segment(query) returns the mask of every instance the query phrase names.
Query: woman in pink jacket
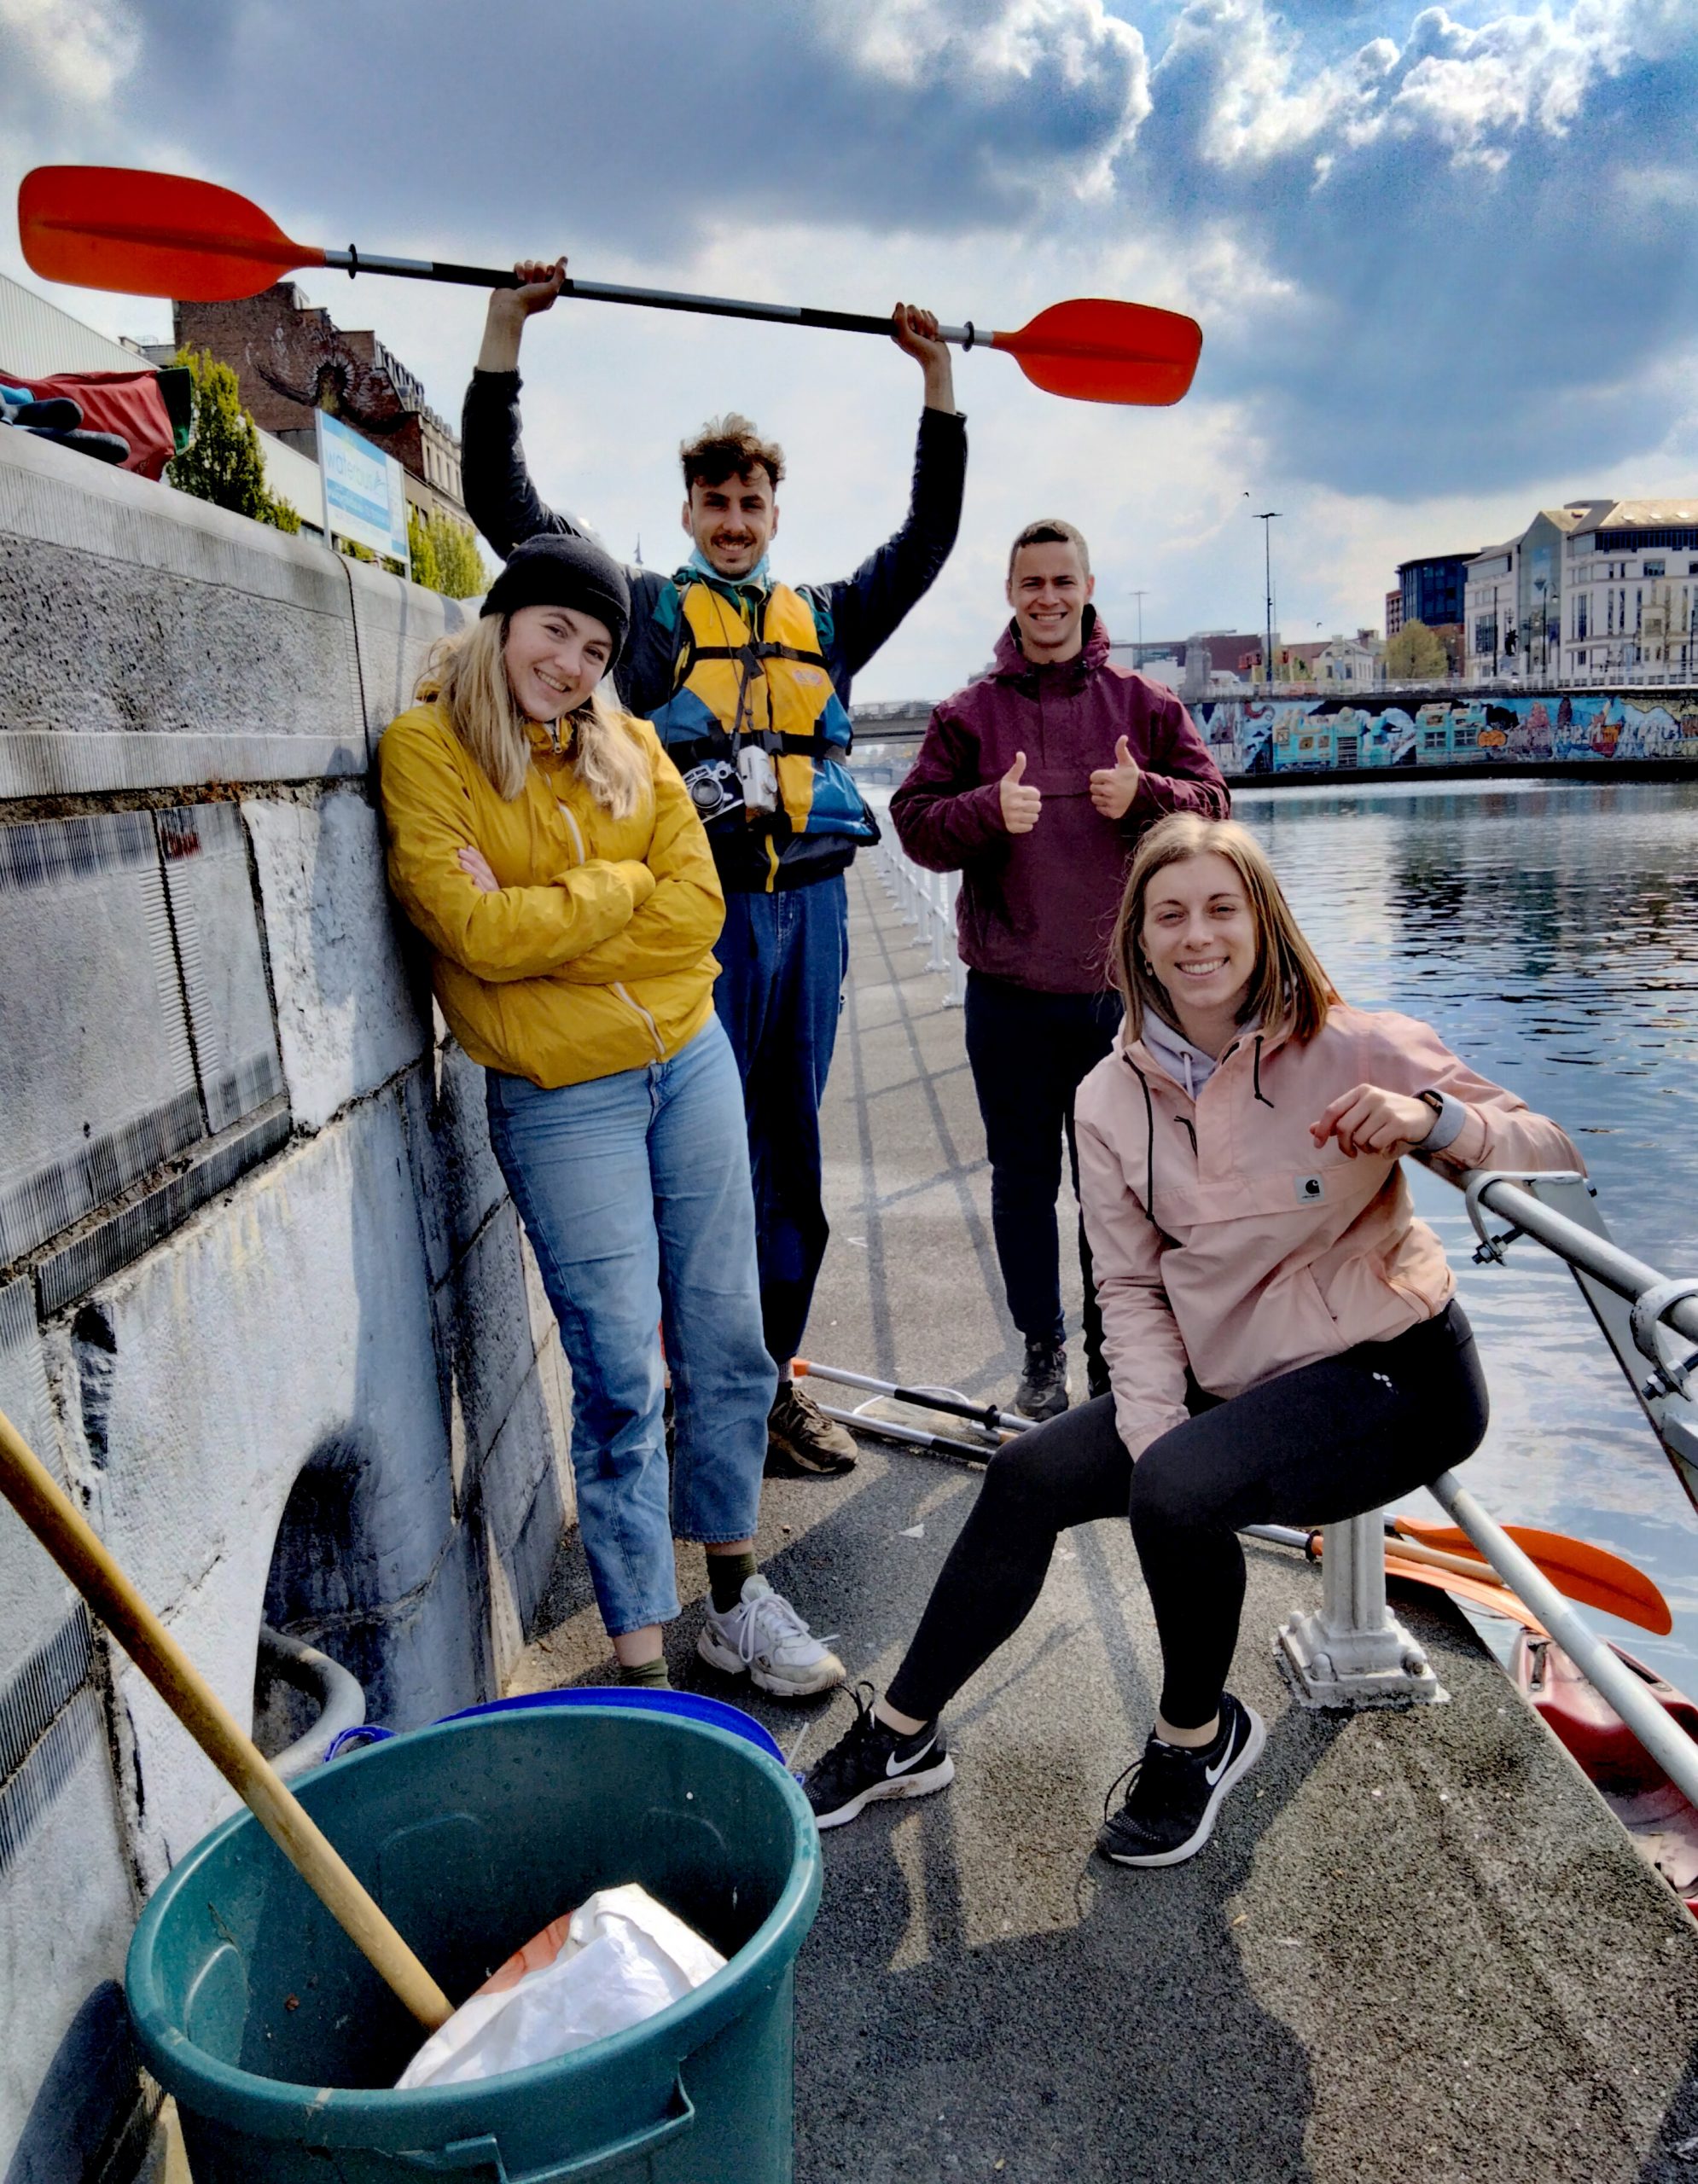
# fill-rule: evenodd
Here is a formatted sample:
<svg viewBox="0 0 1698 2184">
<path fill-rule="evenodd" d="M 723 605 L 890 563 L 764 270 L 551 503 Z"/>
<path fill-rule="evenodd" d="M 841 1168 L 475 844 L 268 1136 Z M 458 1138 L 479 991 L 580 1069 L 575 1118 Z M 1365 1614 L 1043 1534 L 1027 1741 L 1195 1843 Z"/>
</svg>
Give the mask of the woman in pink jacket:
<svg viewBox="0 0 1698 2184">
<path fill-rule="evenodd" d="M 1344 1004 L 1296 925 L 1262 849 L 1237 823 L 1183 813 L 1157 823 L 1137 849 L 1117 925 L 1111 960 L 1126 1007 L 1122 1040 L 1079 1088 L 1077 1117 L 1082 1202 L 1093 1257 L 1112 1392 L 1024 1434 L 996 1455 L 896 1677 L 809 1774 L 805 1787 L 821 1828 L 852 1820 L 870 1801 L 940 1790 L 954 1775 L 938 1717 L 942 1707 L 1021 1623 L 1038 1598 L 1059 1532 L 1083 1521 L 1128 1516 L 1157 1623 L 1165 1676 L 1155 1726 L 1098 1848 L 1124 1865 L 1176 1865 L 1207 1843 L 1221 1802 L 1261 1752 L 1263 1722 L 1226 1688 L 1245 1583 L 1238 1529 L 1251 1523 L 1335 1522 L 1389 1503 L 1472 1454 L 1485 1433 L 1488 1404 L 1474 1342 L 1438 1239 L 1415 1215 L 1399 1161 L 1412 1152 L 1443 1168 L 1581 1169 L 1566 1134 L 1462 1063 L 1424 1024 Z"/>
</svg>

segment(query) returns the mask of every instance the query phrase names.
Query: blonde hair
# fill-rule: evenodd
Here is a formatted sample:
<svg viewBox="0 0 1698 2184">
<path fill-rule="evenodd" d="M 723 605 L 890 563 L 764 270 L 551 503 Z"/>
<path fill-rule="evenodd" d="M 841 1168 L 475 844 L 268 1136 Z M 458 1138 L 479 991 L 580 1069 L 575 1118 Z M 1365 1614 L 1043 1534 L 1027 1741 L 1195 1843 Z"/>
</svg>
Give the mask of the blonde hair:
<svg viewBox="0 0 1698 2184">
<path fill-rule="evenodd" d="M 1141 938 L 1148 888 L 1159 874 L 1170 866 L 1212 852 L 1232 865 L 1243 886 L 1256 936 L 1256 959 L 1242 1014 L 1246 1022 L 1254 1017 L 1269 1033 L 1288 1026 L 1299 1043 L 1312 1038 L 1323 1025 L 1329 1008 L 1341 999 L 1296 922 L 1265 851 L 1253 834 L 1236 822 L 1180 812 L 1160 820 L 1143 836 L 1134 857 L 1110 944 L 1110 967 L 1125 1004 L 1129 1031 L 1141 1037 L 1147 1010 L 1171 1021 L 1173 1005 L 1145 963 Z"/>
<path fill-rule="evenodd" d="M 414 694 L 421 700 L 439 700 L 446 706 L 456 734 L 503 800 L 512 801 L 522 789 L 532 755 L 523 716 L 514 700 L 503 660 L 508 618 L 493 614 L 480 618 L 469 630 L 441 639 L 433 648 Z M 650 777 L 643 751 L 623 712 L 596 687 L 567 718 L 574 732 L 571 764 L 597 804 L 616 821 L 630 817 L 638 808 Z"/>
</svg>

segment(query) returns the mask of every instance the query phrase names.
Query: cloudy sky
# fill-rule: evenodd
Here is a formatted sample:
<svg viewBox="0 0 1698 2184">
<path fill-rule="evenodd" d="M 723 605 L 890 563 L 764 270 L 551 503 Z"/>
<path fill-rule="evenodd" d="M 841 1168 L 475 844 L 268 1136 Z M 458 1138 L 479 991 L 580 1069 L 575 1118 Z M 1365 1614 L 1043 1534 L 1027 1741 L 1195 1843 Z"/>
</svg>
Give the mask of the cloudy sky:
<svg viewBox="0 0 1698 2184">
<path fill-rule="evenodd" d="M 949 319 L 1009 327 L 1066 295 L 1121 295 L 1193 312 L 1206 334 L 1195 391 L 1173 410 L 1118 410 L 1056 401 L 988 353 L 957 362 L 973 451 L 962 541 L 943 578 L 859 684 L 862 696 L 937 695 L 984 659 L 998 622 L 1005 539 L 1033 514 L 1067 514 L 1091 537 L 1102 613 L 1115 633 L 1159 635 L 1260 624 L 1263 536 L 1250 511 L 1273 507 L 1278 621 L 1291 640 L 1378 621 L 1397 560 L 1474 547 L 1520 531 L 1534 508 L 1582 494 L 1654 495 L 1698 491 L 1698 6 L 1691 0 L 1480 0 L 1420 10 L 1397 0 L 486 0 L 477 9 L 437 0 L 0 0 L 0 180 L 49 160 L 148 166 L 205 177 L 245 191 L 305 241 L 485 263 L 564 248 L 582 276 L 873 311 L 916 299 Z M 919 383 L 915 366 L 868 340 L 563 305 L 526 336 L 526 440 L 541 491 L 587 515 L 616 551 L 665 565 L 680 547 L 674 451 L 682 432 L 724 406 L 747 409 L 789 451 L 779 563 L 796 579 L 844 574 L 901 514 Z M 374 327 L 454 416 L 482 322 L 476 293 L 334 276 L 303 284 L 346 325 Z M 58 291 L 67 306 L 109 331 L 166 336 L 163 305 Z M 27 281 L 8 221 L 0 267 Z"/>
</svg>

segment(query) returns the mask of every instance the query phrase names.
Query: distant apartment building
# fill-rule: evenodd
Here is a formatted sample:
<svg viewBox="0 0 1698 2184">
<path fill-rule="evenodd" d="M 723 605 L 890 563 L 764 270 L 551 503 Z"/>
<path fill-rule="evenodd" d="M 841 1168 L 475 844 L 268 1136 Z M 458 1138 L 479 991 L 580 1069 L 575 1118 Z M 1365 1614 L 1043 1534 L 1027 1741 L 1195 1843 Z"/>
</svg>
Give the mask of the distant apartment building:
<svg viewBox="0 0 1698 2184">
<path fill-rule="evenodd" d="M 1325 640 L 1299 642 L 1275 648 L 1275 685 L 1292 691 L 1327 695 L 1341 690 L 1364 691 L 1384 679 L 1383 645 L 1372 630 L 1358 630 L 1353 637 L 1337 633 Z"/>
<path fill-rule="evenodd" d="M 1485 549 L 1468 564 L 1466 600 L 1468 680 L 1482 683 L 1512 682 L 1552 686 L 1698 682 L 1698 502 L 1625 501 L 1590 497 L 1539 510 L 1521 537 Z"/>
<path fill-rule="evenodd" d="M 1371 630 L 1358 629 L 1352 638 L 1338 634 L 1331 637 L 1317 656 L 1315 679 L 1323 691 L 1337 688 L 1361 689 L 1371 687 L 1384 678 L 1384 646 Z"/>
<path fill-rule="evenodd" d="M 1387 591 L 1385 596 L 1385 634 L 1387 641 L 1399 633 L 1403 623 L 1402 595 L 1400 587 Z"/>
<path fill-rule="evenodd" d="M 1471 682 L 1497 682 L 1518 675 L 1521 661 L 1516 591 L 1520 539 L 1488 547 L 1469 561 L 1466 572 L 1464 616 L 1467 678 Z"/>
<path fill-rule="evenodd" d="M 1539 510 L 1517 543 L 1515 591 L 1518 619 L 1519 680 L 1550 685 L 1562 681 L 1561 632 L 1567 543 L 1571 536 L 1608 510 L 1609 502 L 1578 499 L 1567 504 Z"/>
<path fill-rule="evenodd" d="M 1449 625 L 1460 626 L 1463 621 L 1467 566 L 1474 557 L 1473 552 L 1422 557 L 1399 565 L 1399 628 L 1416 619 L 1433 630 Z"/>
<path fill-rule="evenodd" d="M 1183 639 L 1152 639 L 1138 643 L 1111 641 L 1108 655 L 1114 664 L 1134 668 L 1191 699 L 1243 688 L 1247 677 L 1259 670 L 1265 641 L 1257 634 L 1212 630 L 1193 633 Z"/>
<path fill-rule="evenodd" d="M 239 302 L 174 303 L 173 326 L 177 345 L 207 351 L 236 372 L 241 398 L 261 430 L 316 459 L 315 411 L 325 410 L 397 459 L 404 473 L 407 497 L 423 514 L 441 513 L 464 525 L 469 521 L 463 502 L 459 441 L 446 422 L 428 406 L 421 381 L 369 330 L 345 330 L 335 325 L 328 310 L 305 304 L 295 284 L 285 281 Z"/>
<path fill-rule="evenodd" d="M 1698 502 L 1623 501 L 1593 503 L 1566 541 L 1560 650 L 1562 681 L 1578 684 L 1698 682 Z"/>
</svg>

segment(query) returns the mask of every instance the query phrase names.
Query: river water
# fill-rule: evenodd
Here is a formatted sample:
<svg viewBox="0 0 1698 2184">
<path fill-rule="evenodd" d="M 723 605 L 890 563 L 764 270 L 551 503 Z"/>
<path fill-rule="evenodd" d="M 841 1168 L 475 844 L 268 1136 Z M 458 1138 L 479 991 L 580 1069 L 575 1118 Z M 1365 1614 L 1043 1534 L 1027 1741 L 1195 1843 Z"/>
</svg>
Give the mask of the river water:
<svg viewBox="0 0 1698 2184">
<path fill-rule="evenodd" d="M 1585 785 L 1492 782 L 1239 792 L 1234 810 L 1266 845 L 1300 921 L 1345 998 L 1362 1007 L 1394 1007 L 1428 1021 L 1468 1063 L 1561 1121 L 1583 1153 L 1615 1240 L 1671 1275 L 1698 1273 L 1698 783 Z M 1489 1438 L 1462 1475 L 1495 1516 L 1575 1533 L 1628 1556 L 1657 1580 L 1673 1610 L 1674 1632 L 1661 1640 L 1599 1616 L 1594 1620 L 1683 1688 L 1698 1697 L 1698 1519 L 1566 1269 L 1535 1244 L 1521 1241 L 1502 1268 L 1472 1264 L 1473 1236 L 1458 1192 L 1410 1163 L 1417 1206 L 1443 1237 L 1480 1342 L 1493 1402 Z"/>
</svg>

